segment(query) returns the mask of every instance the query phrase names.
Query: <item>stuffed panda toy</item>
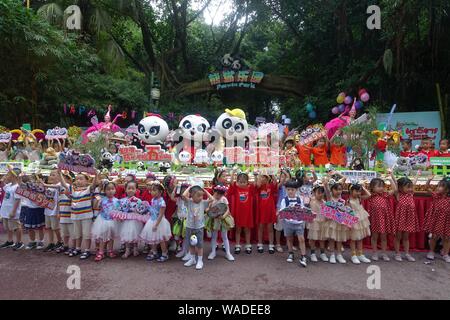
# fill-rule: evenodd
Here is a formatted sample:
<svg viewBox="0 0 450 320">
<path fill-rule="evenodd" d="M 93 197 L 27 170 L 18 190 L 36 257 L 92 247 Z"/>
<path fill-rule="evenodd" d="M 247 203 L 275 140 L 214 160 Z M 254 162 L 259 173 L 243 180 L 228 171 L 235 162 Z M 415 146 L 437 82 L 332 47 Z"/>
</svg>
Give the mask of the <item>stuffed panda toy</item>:
<svg viewBox="0 0 450 320">
<path fill-rule="evenodd" d="M 138 138 L 143 146 L 148 145 L 161 145 L 161 147 L 164 147 L 164 143 L 169 133 L 169 128 L 167 123 L 160 115 L 154 114 L 149 114 L 149 116 L 141 120 L 138 125 L 136 137 Z"/>
<path fill-rule="evenodd" d="M 99 169 L 107 169 L 109 172 L 112 168 L 114 163 L 114 158 L 112 154 L 106 149 L 102 149 L 101 152 L 101 159 Z"/>
<path fill-rule="evenodd" d="M 245 147 L 245 144 L 248 139 L 248 125 L 244 111 L 240 109 L 226 109 L 224 113 L 219 116 L 216 122 L 215 127 L 223 139 L 226 147 L 234 147 L 239 146 L 243 148 Z"/>
<path fill-rule="evenodd" d="M 144 171 L 146 170 L 144 162 L 140 161 L 138 162 L 136 167 L 138 171 Z"/>
<path fill-rule="evenodd" d="M 167 173 L 171 167 L 171 164 L 168 162 L 160 162 L 159 165 L 159 171 L 163 173 Z"/>
</svg>

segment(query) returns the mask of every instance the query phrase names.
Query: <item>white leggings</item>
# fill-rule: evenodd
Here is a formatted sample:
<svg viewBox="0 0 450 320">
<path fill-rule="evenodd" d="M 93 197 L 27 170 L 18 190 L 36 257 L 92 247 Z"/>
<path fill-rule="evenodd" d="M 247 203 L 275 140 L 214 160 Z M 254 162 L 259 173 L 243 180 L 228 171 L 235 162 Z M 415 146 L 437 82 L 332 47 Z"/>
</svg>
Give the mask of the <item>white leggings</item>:
<svg viewBox="0 0 450 320">
<path fill-rule="evenodd" d="M 226 232 L 221 231 L 221 235 L 226 252 L 226 253 L 230 254 L 230 247 L 228 238 L 227 233 L 227 231 L 224 231 Z M 211 246 L 213 253 L 216 249 L 217 240 L 218 232 L 220 231 L 214 231 L 212 232 L 211 241 Z"/>
</svg>

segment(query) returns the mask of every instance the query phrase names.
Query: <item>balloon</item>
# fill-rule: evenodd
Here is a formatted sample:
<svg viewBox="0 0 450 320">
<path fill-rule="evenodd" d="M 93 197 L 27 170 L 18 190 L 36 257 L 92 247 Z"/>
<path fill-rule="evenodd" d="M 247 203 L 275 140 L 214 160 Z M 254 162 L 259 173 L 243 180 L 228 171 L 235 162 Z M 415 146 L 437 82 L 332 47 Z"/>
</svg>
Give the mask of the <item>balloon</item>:
<svg viewBox="0 0 450 320">
<path fill-rule="evenodd" d="M 311 111 L 312 112 L 309 112 L 308 116 L 310 117 L 308 118 L 314 119 L 318 116 L 317 115 L 315 111 Z"/>
<path fill-rule="evenodd" d="M 338 114 L 339 112 L 339 107 L 333 107 L 332 110 L 333 115 L 334 114 Z"/>
<path fill-rule="evenodd" d="M 344 102 L 347 106 L 348 105 L 352 103 L 352 98 L 351 96 L 347 96 L 346 98 L 345 96 Z"/>
<path fill-rule="evenodd" d="M 363 103 L 360 101 L 356 101 L 355 106 L 356 109 L 359 110 L 363 108 Z"/>
<path fill-rule="evenodd" d="M 314 108 L 312 104 L 310 103 L 309 102 L 306 106 L 307 113 L 308 112 L 310 112 L 314 110 Z"/>
<path fill-rule="evenodd" d="M 344 101 L 346 96 L 344 92 L 341 92 L 338 96 L 336 100 L 338 102 L 336 103 L 342 104 Z"/>
<path fill-rule="evenodd" d="M 361 100 L 364 102 L 368 102 L 370 99 L 370 97 L 368 93 L 367 92 L 361 95 Z"/>
<path fill-rule="evenodd" d="M 343 112 L 345 111 L 345 105 L 342 104 L 338 106 L 338 111 L 342 113 Z"/>
<path fill-rule="evenodd" d="M 361 97 L 364 93 L 367 93 L 366 89 L 363 88 L 359 90 L 358 95 L 359 96 Z"/>
</svg>

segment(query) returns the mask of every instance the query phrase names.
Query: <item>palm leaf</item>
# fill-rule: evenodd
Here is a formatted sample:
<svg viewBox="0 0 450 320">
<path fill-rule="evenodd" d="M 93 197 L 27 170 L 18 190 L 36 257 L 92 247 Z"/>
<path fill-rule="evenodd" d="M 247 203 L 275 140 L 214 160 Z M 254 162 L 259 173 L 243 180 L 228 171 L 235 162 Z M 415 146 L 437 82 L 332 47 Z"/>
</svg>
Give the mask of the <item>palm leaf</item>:
<svg viewBox="0 0 450 320">
<path fill-rule="evenodd" d="M 64 13 L 61 7 L 56 3 L 49 3 L 42 6 L 37 10 L 37 14 L 46 20 L 50 23 L 56 25 L 62 25 Z"/>
<path fill-rule="evenodd" d="M 112 25 L 111 18 L 107 12 L 107 11 L 97 8 L 95 8 L 93 13 L 91 17 L 91 28 L 92 28 L 98 33 L 102 31 L 106 31 L 110 29 Z"/>
</svg>

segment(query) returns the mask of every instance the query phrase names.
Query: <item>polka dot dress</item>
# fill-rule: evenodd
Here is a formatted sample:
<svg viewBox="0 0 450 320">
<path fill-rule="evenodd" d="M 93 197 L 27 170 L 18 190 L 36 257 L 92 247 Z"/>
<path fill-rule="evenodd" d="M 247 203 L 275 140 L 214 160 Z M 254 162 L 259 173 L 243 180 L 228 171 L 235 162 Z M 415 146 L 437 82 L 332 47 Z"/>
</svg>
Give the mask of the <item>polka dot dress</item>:
<svg viewBox="0 0 450 320">
<path fill-rule="evenodd" d="M 395 217 L 396 227 L 396 232 L 404 232 L 413 233 L 420 232 L 420 229 L 418 215 L 416 209 L 414 198 L 413 194 L 399 193 L 398 200 Z"/>
<path fill-rule="evenodd" d="M 432 203 L 425 216 L 425 223 L 424 227 L 425 231 L 434 235 L 444 237 L 450 237 L 450 197 L 441 194 L 433 193 L 432 196 Z"/>
<path fill-rule="evenodd" d="M 391 196 L 385 192 L 386 193 L 376 194 L 372 195 L 368 200 L 368 212 L 370 217 L 371 231 L 373 233 L 388 233 L 392 234 L 395 233 L 395 218 L 391 203 Z"/>
</svg>

